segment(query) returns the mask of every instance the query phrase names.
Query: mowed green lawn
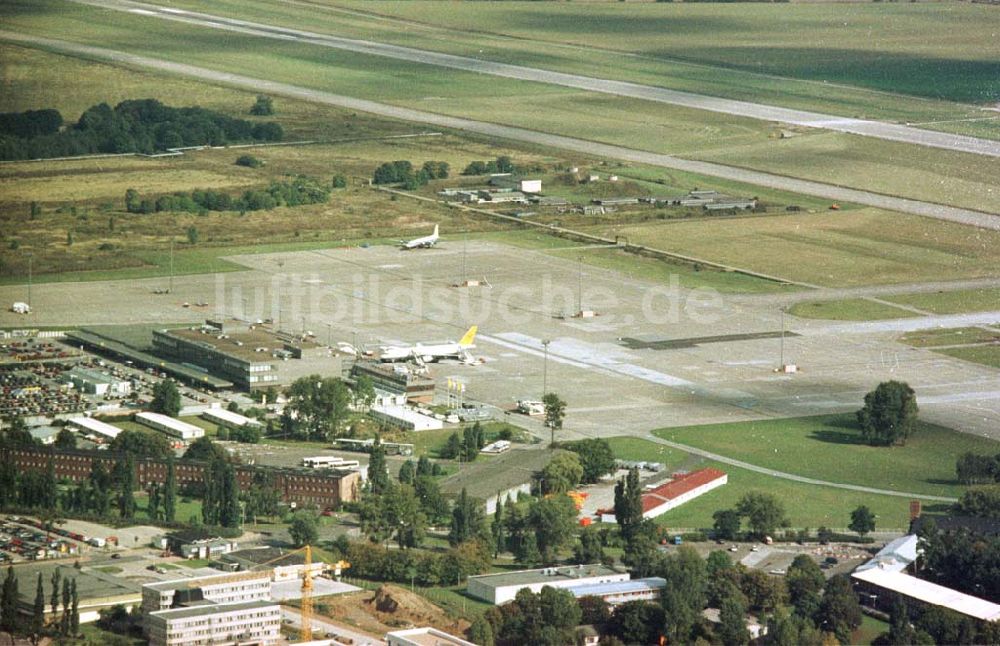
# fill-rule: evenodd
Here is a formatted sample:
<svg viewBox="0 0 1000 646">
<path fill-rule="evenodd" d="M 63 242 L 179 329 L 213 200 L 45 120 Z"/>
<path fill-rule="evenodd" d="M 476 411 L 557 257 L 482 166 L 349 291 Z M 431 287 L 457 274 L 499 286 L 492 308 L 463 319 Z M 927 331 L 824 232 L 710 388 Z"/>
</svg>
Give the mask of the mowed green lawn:
<svg viewBox="0 0 1000 646">
<path fill-rule="evenodd" d="M 812 478 L 904 492 L 942 496 L 959 497 L 966 488 L 955 481 L 955 461 L 962 453 L 969 452 L 992 455 L 1000 451 L 1000 442 L 922 422 L 904 446 L 874 447 L 864 444 L 852 414 L 781 419 L 662 429 L 654 433 L 659 437 L 757 465 Z"/>
<path fill-rule="evenodd" d="M 858 321 L 902 318 L 917 316 L 916 313 L 867 299 L 858 298 L 830 301 L 817 301 L 796 303 L 788 310 L 791 315 L 803 318 Z"/>
<path fill-rule="evenodd" d="M 824 286 L 843 287 L 995 276 L 1000 274 L 1000 233 L 947 222 L 871 209 L 848 210 L 771 216 L 767 218 L 669 223 L 645 223 L 632 226 L 594 227 L 593 231 L 606 235 L 628 235 L 630 242 L 681 253 L 781 277 Z"/>
<path fill-rule="evenodd" d="M 976 289 L 881 296 L 880 300 L 920 309 L 935 314 L 954 314 L 996 310 L 1000 310 L 1000 288 Z M 860 298 L 828 301 L 803 302 L 794 304 L 789 310 L 792 315 L 807 318 L 835 320 L 872 320 L 915 317 L 917 313 L 888 304 L 867 299 Z M 968 342 L 960 339 L 956 343 Z"/>
<path fill-rule="evenodd" d="M 963 345 L 979 343 L 1000 342 L 1000 333 L 990 332 L 981 328 L 968 327 L 964 328 L 950 328 L 921 330 L 904 334 L 898 341 L 916 347 L 933 347 L 953 345 Z"/>
<path fill-rule="evenodd" d="M 1000 288 L 987 288 L 983 289 L 960 290 L 890 296 L 884 299 L 892 302 L 910 306 L 937 314 L 948 314 L 1000 310 Z"/>
<path fill-rule="evenodd" d="M 1000 368 L 1000 345 L 990 345 L 988 346 L 973 346 L 958 348 L 951 348 L 935 350 L 937 352 L 956 358 L 985 365 L 996 368 Z"/>
<path fill-rule="evenodd" d="M 820 526 L 835 528 L 846 528 L 850 521 L 850 513 L 860 505 L 866 505 L 878 516 L 877 525 L 879 529 L 905 529 L 908 525 L 908 502 L 906 498 L 869 494 L 794 482 L 708 460 L 693 457 L 647 440 L 622 437 L 609 438 L 616 457 L 621 459 L 664 462 L 668 471 L 712 467 L 725 471 L 729 475 L 727 484 L 711 491 L 657 518 L 657 523 L 673 528 L 710 529 L 713 525 L 713 513 L 718 510 L 733 508 L 747 491 L 759 491 L 774 494 L 784 505 L 790 525 L 797 528 L 808 527 L 814 531 Z"/>
</svg>

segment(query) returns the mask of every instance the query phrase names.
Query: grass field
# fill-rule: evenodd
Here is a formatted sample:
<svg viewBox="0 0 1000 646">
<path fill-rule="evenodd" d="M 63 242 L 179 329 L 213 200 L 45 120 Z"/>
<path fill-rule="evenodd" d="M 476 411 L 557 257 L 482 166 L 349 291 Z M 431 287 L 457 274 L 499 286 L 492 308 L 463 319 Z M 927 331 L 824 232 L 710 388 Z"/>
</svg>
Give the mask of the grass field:
<svg viewBox="0 0 1000 646">
<path fill-rule="evenodd" d="M 957 314 L 996 310 L 1000 309 L 1000 288 L 988 288 L 883 296 L 880 300 L 915 308 L 934 314 Z M 902 318 L 918 316 L 916 313 L 884 303 L 862 298 L 827 301 L 803 302 L 794 304 L 789 311 L 792 315 L 805 318 L 836 320 L 872 320 Z"/>
<path fill-rule="evenodd" d="M 468 5 L 445 2 L 316 2 L 277 8 L 264 0 L 212 2 L 181 0 L 172 4 L 266 22 L 411 46 L 590 75 L 596 69 L 620 79 L 742 99 L 759 100 L 850 115 L 865 113 L 904 120 L 937 120 L 967 113 L 959 106 L 932 98 L 986 103 L 999 95 L 996 42 L 988 26 L 988 9 L 958 5 L 853 5 L 849 9 L 822 4 L 724 7 L 709 4 L 595 3 L 483 3 Z M 919 95 L 923 100 L 901 96 L 895 101 L 885 101 L 881 91 Z"/>
<path fill-rule="evenodd" d="M 958 348 L 939 349 L 934 351 L 956 358 L 985 365 L 996 368 L 1000 368 L 1000 345 L 991 345 L 987 346 L 973 346 Z"/>
<path fill-rule="evenodd" d="M 888 296 L 885 300 L 917 308 L 937 314 L 948 314 L 1000 310 L 1000 288 L 947 291 L 904 295 Z"/>
<path fill-rule="evenodd" d="M 796 303 L 789 309 L 789 313 L 794 316 L 804 318 L 835 320 L 852 320 L 857 321 L 901 318 L 917 316 L 915 313 L 871 300 L 858 298 L 832 301 L 817 301 Z"/>
<path fill-rule="evenodd" d="M 965 488 L 955 481 L 955 460 L 964 452 L 992 454 L 1000 450 L 998 442 L 922 422 L 904 447 L 874 447 L 864 444 L 852 415 L 845 414 L 663 429 L 655 432 L 657 436 L 765 467 L 817 479 L 929 495 L 959 497 Z"/>
<path fill-rule="evenodd" d="M 740 220 L 737 225 L 727 220 L 641 224 L 635 226 L 597 227 L 593 230 L 604 235 L 627 235 L 631 242 L 694 256 L 817 285 L 841 287 L 994 276 L 1000 267 L 1000 232 L 981 230 L 951 223 L 869 209 L 855 211 L 781 215 Z"/>
<path fill-rule="evenodd" d="M 778 138 L 779 128 L 765 122 L 546 85 L 499 78 L 324 48 L 299 42 L 278 41 L 230 33 L 223 40 L 211 29 L 173 23 L 132 14 L 115 13 L 49 0 L 27 5 L 21 0 L 10 3 L 4 18 L 20 30 L 100 45 L 110 42 L 127 51 L 331 91 L 441 113 L 504 123 L 572 136 L 584 132 L 587 139 L 694 157 L 733 156 L 728 163 L 764 168 L 793 176 L 814 177 L 827 181 L 834 175 L 838 183 L 912 197 L 915 191 L 934 201 L 1000 211 L 996 177 L 1000 177 L 1000 160 L 909 146 L 896 147 L 858 137 L 808 134 L 786 140 Z M 905 172 L 897 172 L 902 159 Z M 315 19 L 304 23 L 315 27 Z"/>
<path fill-rule="evenodd" d="M 659 524 L 674 528 L 708 529 L 713 525 L 712 515 L 716 510 L 733 508 L 746 491 L 754 490 L 772 493 L 784 504 L 791 527 L 808 527 L 814 530 L 820 526 L 835 528 L 845 528 L 849 522 L 851 511 L 861 505 L 867 505 L 878 517 L 878 529 L 905 529 L 908 524 L 908 503 L 906 499 L 880 495 L 872 495 L 793 482 L 687 455 L 646 440 L 616 437 L 609 440 L 617 458 L 632 460 L 657 460 L 665 463 L 668 470 L 714 467 L 724 470 L 728 475 L 728 484 L 713 490 L 657 518 Z"/>
<path fill-rule="evenodd" d="M 903 343 L 916 347 L 931 347 L 955 345 L 962 345 L 1000 341 L 1000 334 L 979 328 L 961 328 L 931 329 L 917 331 L 904 334 L 899 340 Z"/>
</svg>

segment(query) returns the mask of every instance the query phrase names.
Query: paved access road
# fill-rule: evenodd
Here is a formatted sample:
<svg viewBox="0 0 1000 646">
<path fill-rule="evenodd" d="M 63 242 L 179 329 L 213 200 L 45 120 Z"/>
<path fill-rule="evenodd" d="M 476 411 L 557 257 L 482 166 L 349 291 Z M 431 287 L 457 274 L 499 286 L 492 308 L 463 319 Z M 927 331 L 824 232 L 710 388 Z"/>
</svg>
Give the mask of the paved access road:
<svg viewBox="0 0 1000 646">
<path fill-rule="evenodd" d="M 0 40 L 98 60 L 143 67 L 260 92 L 271 93 L 407 121 L 472 132 L 483 135 L 573 151 L 604 158 L 617 159 L 723 178 L 843 202 L 849 202 L 991 229 L 1000 230 L 1000 217 L 988 213 L 924 202 L 706 162 L 686 160 L 671 156 L 502 125 L 420 111 L 257 78 L 54 39 L 0 30 Z"/>
<path fill-rule="evenodd" d="M 989 156 L 1000 157 L 1000 141 L 991 140 L 920 129 L 904 125 L 838 116 L 728 99 L 615 80 L 590 77 L 387 44 L 366 40 L 353 39 L 247 21 L 210 14 L 161 7 L 157 5 L 127 0 L 75 0 L 84 4 L 218 29 L 229 30 L 261 37 L 297 41 L 319 46 L 508 78 L 537 82 L 763 120 L 836 131 L 893 141 Z"/>
</svg>

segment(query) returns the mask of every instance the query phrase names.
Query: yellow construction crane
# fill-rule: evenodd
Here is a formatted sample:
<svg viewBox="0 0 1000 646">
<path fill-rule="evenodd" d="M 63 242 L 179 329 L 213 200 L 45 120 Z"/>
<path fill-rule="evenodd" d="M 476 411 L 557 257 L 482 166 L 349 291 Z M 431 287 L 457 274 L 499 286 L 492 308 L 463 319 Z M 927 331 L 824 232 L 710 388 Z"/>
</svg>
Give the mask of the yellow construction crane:
<svg viewBox="0 0 1000 646">
<path fill-rule="evenodd" d="M 312 594 L 313 588 L 312 575 L 312 560 L 311 545 L 305 545 L 304 547 L 282 554 L 277 557 L 255 566 L 251 569 L 261 568 L 286 558 L 291 555 L 299 552 L 303 553 L 304 562 L 302 572 L 301 599 L 301 614 L 300 641 L 307 642 L 312 640 L 312 625 L 313 613 Z M 340 559 L 334 566 L 338 572 L 351 567 L 349 562 Z"/>
<path fill-rule="evenodd" d="M 312 583 L 311 560 L 311 545 L 304 545 L 304 567 L 302 572 L 301 601 L 301 618 L 300 641 L 307 642 L 312 640 L 312 620 L 313 616 L 312 595 L 313 586 Z"/>
</svg>

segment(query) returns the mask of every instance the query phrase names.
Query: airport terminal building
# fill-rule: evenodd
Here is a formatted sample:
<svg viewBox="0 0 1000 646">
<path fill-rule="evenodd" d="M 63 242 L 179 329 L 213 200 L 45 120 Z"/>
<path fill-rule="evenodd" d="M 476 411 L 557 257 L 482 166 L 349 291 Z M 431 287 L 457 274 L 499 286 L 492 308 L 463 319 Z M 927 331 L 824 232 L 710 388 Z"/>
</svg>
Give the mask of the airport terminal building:
<svg viewBox="0 0 1000 646">
<path fill-rule="evenodd" d="M 297 335 L 289 334 L 260 325 L 250 325 L 240 321 L 208 321 L 197 327 L 153 331 L 152 344 L 156 353 L 187 365 L 194 366 L 220 378 L 230 381 L 238 388 L 250 391 L 287 386 L 297 378 L 313 374 L 328 376 L 341 376 L 343 368 L 341 353 L 318 343 L 309 334 Z"/>
</svg>

